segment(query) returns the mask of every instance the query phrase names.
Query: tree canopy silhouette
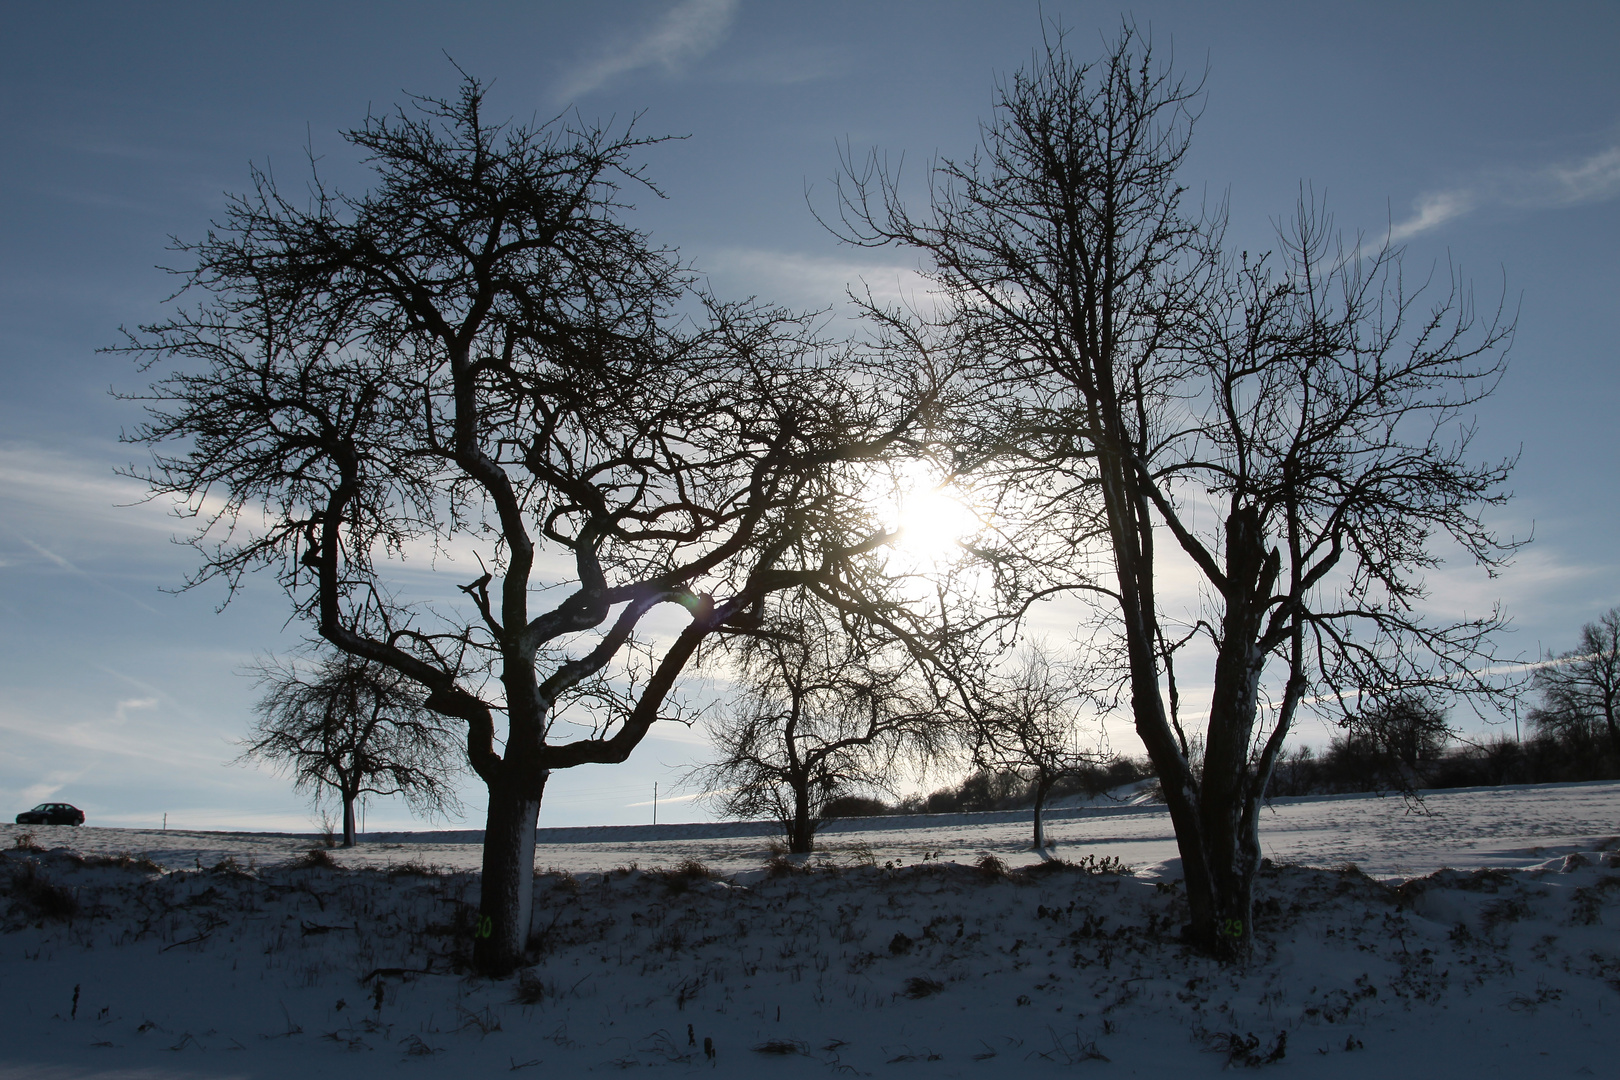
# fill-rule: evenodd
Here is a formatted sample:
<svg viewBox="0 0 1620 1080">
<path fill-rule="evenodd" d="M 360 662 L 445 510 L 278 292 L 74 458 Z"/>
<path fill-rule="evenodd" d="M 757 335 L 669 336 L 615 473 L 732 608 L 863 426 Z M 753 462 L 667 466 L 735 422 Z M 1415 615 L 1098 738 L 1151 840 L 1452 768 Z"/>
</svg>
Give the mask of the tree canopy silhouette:
<svg viewBox="0 0 1620 1080">
<path fill-rule="evenodd" d="M 538 126 L 489 122 L 482 85 L 468 77 L 453 99 L 417 98 L 391 115 L 372 116 L 345 136 L 374 174 L 370 190 L 349 197 L 311 178 L 307 200 L 293 200 L 262 170 L 201 241 L 181 243 L 183 294 L 202 301 L 132 335 L 126 347 L 146 365 L 170 364 L 139 399 L 150 415 L 129 437 L 153 447 L 152 465 L 135 473 L 194 517 L 201 564 L 189 585 L 267 571 L 332 647 L 416 682 L 429 709 L 465 723 L 467 761 L 489 790 L 475 963 L 485 972 L 507 972 L 522 959 L 531 914 L 534 825 L 551 770 L 626 759 L 656 721 L 676 714 L 675 684 L 709 635 L 746 629 L 764 596 L 781 588 L 806 588 L 841 610 L 900 627 L 907 614 L 887 601 L 876 551 L 890 540 L 859 496 L 871 461 L 897 451 L 927 399 L 893 368 L 852 374 L 853 355 L 815 339 L 808 317 L 704 294 L 675 255 L 624 222 L 632 194 L 658 195 L 637 158 L 661 140 L 558 119 Z"/>
<path fill-rule="evenodd" d="M 265 691 L 255 707 L 257 719 L 245 744 L 242 759 L 259 759 L 291 772 L 296 790 L 312 793 L 318 805 L 326 795 L 335 795 L 341 807 L 343 847 L 354 846 L 356 830 L 355 803 L 362 795 L 401 796 L 413 810 L 429 815 L 452 815 L 461 811 L 455 788 L 461 754 L 457 733 L 446 724 L 445 718 L 421 706 L 416 684 L 395 670 L 350 655 L 323 651 L 311 667 L 271 660 L 254 668 Z"/>
<path fill-rule="evenodd" d="M 1490 694 L 1496 687 L 1479 671 L 1499 614 L 1436 625 L 1420 618 L 1424 576 L 1448 542 L 1490 572 L 1513 551 L 1482 522 L 1482 509 L 1502 503 L 1510 462 L 1473 462 L 1469 409 L 1496 386 L 1512 326 L 1498 314 L 1478 315 L 1462 283 L 1443 279 L 1431 297 L 1404 285 L 1398 252 L 1339 245 L 1325 212 L 1306 195 L 1272 255 L 1229 254 L 1219 211 L 1201 216 L 1186 209 L 1181 175 L 1200 106 L 1200 86 L 1177 76 L 1129 22 L 1098 61 L 1077 62 L 1060 31 L 1049 34 L 1030 65 L 1000 83 L 976 154 L 935 162 L 925 211 L 913 212 L 897 174 L 880 159 L 846 159 L 835 231 L 851 243 L 916 250 L 939 295 L 932 340 L 970 359 L 978 391 L 960 395 L 958 469 L 1002 482 L 1000 537 L 981 549 L 1000 581 L 1007 619 L 1054 592 L 1079 591 L 1111 607 L 1124 648 L 1135 724 L 1164 787 L 1186 874 L 1191 940 L 1227 956 L 1248 951 L 1253 876 L 1259 863 L 1258 810 L 1276 758 L 1302 704 L 1348 716 L 1362 695 L 1407 688 Z M 1192 762 L 1196 740 L 1179 705 L 1174 658 L 1198 635 L 1215 651 L 1201 771 Z M 1163 574 L 1169 564 L 1192 571 L 1209 603 L 1178 628 L 1163 609 Z"/>
</svg>

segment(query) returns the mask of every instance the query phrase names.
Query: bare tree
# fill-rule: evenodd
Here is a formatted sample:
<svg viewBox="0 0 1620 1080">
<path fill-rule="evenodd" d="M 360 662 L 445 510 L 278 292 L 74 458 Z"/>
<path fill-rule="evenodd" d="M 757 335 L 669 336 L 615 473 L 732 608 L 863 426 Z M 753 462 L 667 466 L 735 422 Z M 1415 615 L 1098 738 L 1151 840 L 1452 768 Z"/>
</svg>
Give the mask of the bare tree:
<svg viewBox="0 0 1620 1080">
<path fill-rule="evenodd" d="M 1047 847 L 1042 813 L 1054 784 L 1107 761 L 1107 754 L 1082 747 L 1083 707 L 1100 703 L 1099 689 L 1086 684 L 1085 674 L 1062 670 L 1041 646 L 1029 646 L 1009 678 L 990 683 L 968 725 L 972 762 L 979 768 L 1015 777 L 1027 785 L 1033 796 L 1033 849 L 1043 853 Z"/>
<path fill-rule="evenodd" d="M 308 204 L 294 203 L 262 172 L 202 241 L 182 245 L 185 290 L 204 301 L 132 336 L 126 348 L 147 364 L 176 364 L 143 395 L 149 417 L 129 438 L 153 447 L 153 464 L 133 472 L 196 518 L 201 567 L 187 586 L 267 569 L 328 643 L 414 680 L 432 711 L 465 722 L 467 761 L 489 790 L 474 964 L 487 974 L 507 973 L 522 960 L 531 916 L 535 826 L 551 770 L 624 761 L 658 719 L 671 715 L 674 686 L 706 637 L 748 622 L 764 595 L 802 587 L 896 627 L 907 617 L 873 598 L 884 577 L 871 554 L 891 539 L 852 497 L 921 407 L 898 408 L 889 371 L 852 385 L 846 356 L 811 339 L 806 318 L 702 295 L 677 259 L 622 222 L 629 191 L 657 194 L 635 158 L 657 140 L 557 121 L 538 127 L 490 123 L 483 88 L 469 77 L 453 100 L 425 98 L 346 133 L 376 175 L 371 191 L 349 198 L 312 179 Z M 400 591 L 407 560 L 458 582 Z M 674 608 L 687 619 L 672 638 L 647 629 L 651 614 Z"/>
<path fill-rule="evenodd" d="M 710 798 L 726 816 L 744 818 L 767 816 L 781 823 L 790 853 L 810 854 L 826 803 L 854 788 L 885 788 L 898 758 L 912 764 L 937 754 L 947 729 L 925 680 L 920 680 L 915 659 L 902 648 L 877 646 L 855 628 L 842 625 L 820 606 L 799 595 L 774 605 L 769 617 L 739 642 L 734 651 L 738 691 L 711 727 L 717 760 L 693 771 L 689 780 L 712 792 Z"/>
<path fill-rule="evenodd" d="M 1377 757 L 1399 770 L 1402 787 L 1416 780 L 1418 766 L 1440 756 L 1452 735 L 1445 713 L 1424 694 L 1405 692 L 1383 700 L 1371 700 L 1349 724 L 1352 737 L 1361 739 L 1371 747 Z"/>
<path fill-rule="evenodd" d="M 1447 281 L 1426 309 L 1402 281 L 1398 252 L 1336 247 L 1329 220 L 1306 198 L 1278 256 L 1227 258 L 1219 215 L 1201 219 L 1183 210 L 1178 172 L 1188 149 L 1200 94 L 1157 60 L 1130 24 L 1097 63 L 1078 64 L 1055 32 L 1029 67 L 1002 84 L 976 156 L 935 164 L 928 214 L 912 216 L 892 171 L 846 160 L 839 233 L 854 244 L 909 246 L 924 257 L 948 312 L 941 331 L 980 360 L 983 409 L 963 416 L 963 467 L 997 474 L 1016 489 L 1002 509 L 1022 509 L 1026 526 L 1004 525 L 1005 545 L 987 554 L 1016 601 L 1008 614 L 1057 589 L 1083 590 L 1115 607 L 1121 619 L 1136 727 L 1162 783 L 1183 858 L 1193 942 L 1227 957 L 1250 949 L 1252 880 L 1259 862 L 1258 808 L 1284 739 L 1302 703 L 1349 717 L 1363 692 L 1491 693 L 1497 688 L 1478 671 L 1499 614 L 1433 627 L 1415 613 L 1443 540 L 1491 572 L 1512 552 L 1481 523 L 1481 508 L 1501 503 L 1510 462 L 1477 465 L 1469 461 L 1470 407 L 1496 386 L 1511 325 L 1477 316 L 1465 289 Z M 1201 771 L 1180 710 L 1173 663 L 1179 647 L 1201 633 L 1216 653 Z M 1169 559 L 1195 572 L 1209 601 L 1178 639 L 1161 609 L 1159 571 Z"/>
<path fill-rule="evenodd" d="M 257 718 L 240 760 L 261 759 L 292 774 L 295 790 L 312 793 L 318 806 L 329 793 L 341 803 L 343 847 L 352 847 L 355 841 L 355 804 L 362 794 L 400 795 L 414 811 L 430 816 L 455 815 L 461 810 L 453 782 L 462 767 L 458 734 L 447 726 L 442 716 L 421 706 L 414 683 L 393 669 L 344 654 L 321 653 L 312 669 L 270 659 L 254 669 L 265 692 L 255 707 Z"/>
<path fill-rule="evenodd" d="M 1541 730 L 1570 737 L 1574 742 L 1590 745 L 1606 740 L 1611 753 L 1620 754 L 1620 607 L 1615 607 L 1582 628 L 1578 646 L 1548 659 L 1533 675 L 1532 686 L 1541 695 L 1541 704 L 1529 712 L 1529 720 Z"/>
</svg>

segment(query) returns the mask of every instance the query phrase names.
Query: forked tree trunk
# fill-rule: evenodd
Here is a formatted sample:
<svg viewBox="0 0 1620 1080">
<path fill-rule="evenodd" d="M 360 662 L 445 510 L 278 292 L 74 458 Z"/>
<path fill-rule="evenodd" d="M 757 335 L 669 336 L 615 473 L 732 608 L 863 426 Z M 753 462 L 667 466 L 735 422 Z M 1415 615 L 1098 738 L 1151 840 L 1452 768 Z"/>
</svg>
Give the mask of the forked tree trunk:
<svg viewBox="0 0 1620 1080">
<path fill-rule="evenodd" d="M 1254 790 L 1248 756 L 1256 711 L 1260 663 L 1252 640 L 1227 639 L 1218 656 L 1199 808 L 1200 834 L 1209 875 L 1210 911 L 1214 926 L 1200 928 L 1200 945 L 1219 956 L 1236 959 L 1247 953 L 1252 944 L 1252 903 L 1254 878 L 1260 857 L 1255 806 L 1260 794 Z"/>
<path fill-rule="evenodd" d="M 1189 921 L 1182 934 L 1190 943 L 1207 948 L 1214 948 L 1216 911 L 1219 906 L 1215 885 L 1208 868 L 1210 854 L 1206 849 L 1199 809 L 1201 803 L 1196 783 L 1163 715 L 1155 672 L 1148 690 L 1144 692 L 1139 681 L 1133 689 L 1137 714 L 1137 728 L 1154 766 L 1171 818 L 1181 859 L 1185 893 L 1189 910 Z M 1150 692 L 1152 700 L 1144 700 Z"/>
<path fill-rule="evenodd" d="M 1253 944 L 1253 890 L 1262 855 L 1257 831 L 1262 788 L 1260 777 L 1251 777 L 1244 790 L 1204 797 L 1191 805 L 1182 800 L 1182 810 L 1199 821 L 1189 829 L 1177 828 L 1178 847 L 1183 858 L 1185 886 L 1190 920 L 1183 933 L 1188 942 L 1222 959 L 1237 960 L 1247 955 Z"/>
<path fill-rule="evenodd" d="M 1261 855 L 1258 837 L 1258 805 L 1268 778 L 1269 764 L 1258 770 L 1251 765 L 1251 743 L 1257 715 L 1259 682 L 1265 659 L 1259 645 L 1265 608 L 1278 573 L 1278 553 L 1266 551 L 1261 523 L 1252 510 L 1239 509 L 1227 520 L 1225 601 L 1202 772 L 1195 781 L 1178 751 L 1165 764 L 1179 782 L 1171 783 L 1161 771 L 1161 783 L 1175 823 L 1191 917 L 1188 933 L 1192 943 L 1217 956 L 1235 960 L 1248 954 L 1253 940 L 1252 913 L 1253 886 Z M 1157 755 L 1148 747 L 1157 765 L 1164 748 Z"/>
<path fill-rule="evenodd" d="M 1217 956 L 1233 959 L 1246 955 L 1252 943 L 1252 886 L 1259 859 L 1255 806 L 1260 796 L 1248 765 L 1249 739 L 1253 731 L 1260 660 L 1255 644 L 1262 613 L 1259 602 L 1268 597 L 1278 569 L 1275 557 L 1266 555 L 1259 519 L 1250 510 L 1238 509 L 1227 523 L 1225 608 L 1202 776 L 1195 776 L 1174 732 L 1161 695 L 1152 558 L 1149 531 L 1135 526 L 1151 519 L 1144 499 L 1116 461 L 1103 461 L 1104 489 L 1116 556 L 1136 728 L 1156 770 L 1177 837 L 1190 918 L 1183 934 L 1191 944 Z"/>
<path fill-rule="evenodd" d="M 484 975 L 500 977 L 509 974 L 523 963 L 533 906 L 534 855 L 538 814 L 545 778 L 529 790 L 518 790 L 514 784 L 491 784 L 484 840 L 479 913 L 474 929 L 473 965 Z"/>
<path fill-rule="evenodd" d="M 1200 821 L 1200 790 L 1171 722 L 1161 693 L 1151 531 L 1142 524 L 1150 520 L 1146 499 L 1130 479 L 1119 456 L 1100 454 L 1101 485 L 1115 558 L 1134 721 L 1159 781 L 1172 821 L 1181 858 L 1190 921 L 1182 933 L 1193 944 L 1213 944 L 1217 904 Z M 1093 413 L 1092 425 L 1101 427 L 1101 413 Z M 1112 387 L 1103 387 L 1103 397 L 1109 398 Z"/>
</svg>

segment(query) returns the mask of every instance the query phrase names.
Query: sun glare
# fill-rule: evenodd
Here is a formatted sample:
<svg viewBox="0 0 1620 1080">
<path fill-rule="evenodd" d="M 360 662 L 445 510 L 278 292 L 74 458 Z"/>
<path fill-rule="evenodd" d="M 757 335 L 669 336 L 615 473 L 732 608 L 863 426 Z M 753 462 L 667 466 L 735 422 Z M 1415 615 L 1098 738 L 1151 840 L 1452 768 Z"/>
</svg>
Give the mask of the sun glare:
<svg viewBox="0 0 1620 1080">
<path fill-rule="evenodd" d="M 962 544 L 980 531 L 983 523 L 968 501 L 965 493 L 949 484 L 942 484 L 921 473 L 901 479 L 895 512 L 895 522 L 900 534 L 896 543 L 897 550 L 925 564 L 939 565 L 953 560 L 960 554 Z"/>
</svg>

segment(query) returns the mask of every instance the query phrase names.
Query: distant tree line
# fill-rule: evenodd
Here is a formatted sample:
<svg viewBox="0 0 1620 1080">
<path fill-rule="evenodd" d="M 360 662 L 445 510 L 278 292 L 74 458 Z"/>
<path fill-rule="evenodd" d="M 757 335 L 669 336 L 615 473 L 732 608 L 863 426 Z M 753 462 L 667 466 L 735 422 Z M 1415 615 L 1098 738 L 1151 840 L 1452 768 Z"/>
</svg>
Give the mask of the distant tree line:
<svg viewBox="0 0 1620 1080">
<path fill-rule="evenodd" d="M 1525 727 L 1515 734 L 1502 729 L 1478 742 L 1460 737 L 1439 705 L 1420 694 L 1403 693 L 1354 715 L 1322 751 L 1303 745 L 1280 757 L 1272 775 L 1268 796 L 1278 797 L 1592 781 L 1620 779 L 1620 606 L 1582 627 L 1576 648 L 1544 657 L 1535 668 L 1528 688 L 1534 702 L 1523 716 Z M 830 799 L 823 805 L 823 818 L 992 811 L 1032 808 L 1036 800 L 1035 784 L 1016 771 L 979 768 L 954 785 L 889 801 L 871 795 L 845 794 Z M 1047 798 L 1093 797 L 1155 775 L 1147 759 L 1119 757 L 1078 766 L 1053 785 Z"/>
<path fill-rule="evenodd" d="M 1501 732 L 1479 742 L 1459 739 L 1439 708 L 1419 697 L 1407 695 L 1356 718 L 1321 754 L 1302 746 L 1278 761 L 1269 794 L 1279 796 L 1425 788 L 1431 789 L 1620 779 L 1620 606 L 1582 627 L 1576 648 L 1544 657 L 1535 667 L 1529 686 L 1534 703 L 1523 716 L 1529 731 Z"/>
<path fill-rule="evenodd" d="M 940 787 L 927 795 L 913 794 L 890 801 L 868 795 L 846 795 L 827 801 L 822 812 L 825 818 L 922 814 L 961 813 L 1032 809 L 1037 798 L 1036 783 L 1016 772 L 976 769 L 957 783 Z M 1146 759 L 1120 756 L 1106 762 L 1081 765 L 1053 783 L 1046 797 L 1049 803 L 1075 796 L 1094 798 L 1153 776 L 1151 765 Z"/>
<path fill-rule="evenodd" d="M 1481 742 L 1455 745 L 1421 763 L 1411 785 L 1416 788 L 1439 789 L 1620 779 L 1620 760 L 1612 754 L 1592 758 L 1560 735 L 1538 731 L 1523 740 L 1502 733 Z M 1387 761 L 1352 738 L 1338 737 L 1320 755 L 1303 746 L 1278 764 L 1270 793 L 1272 797 L 1398 790 L 1400 785 L 1392 782 Z"/>
</svg>

